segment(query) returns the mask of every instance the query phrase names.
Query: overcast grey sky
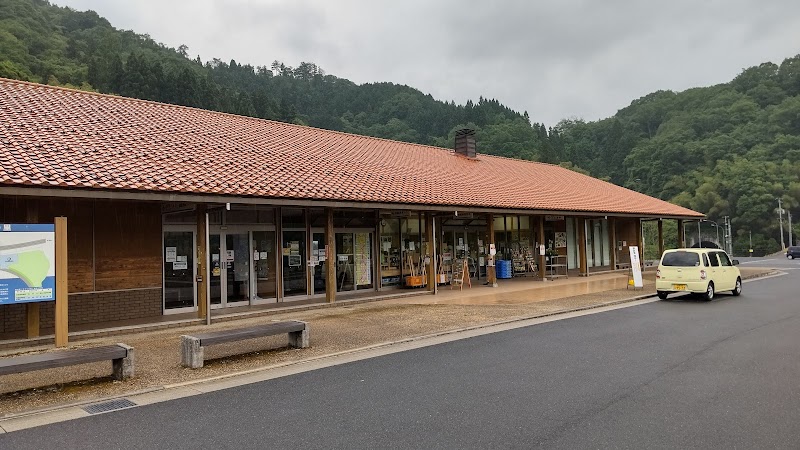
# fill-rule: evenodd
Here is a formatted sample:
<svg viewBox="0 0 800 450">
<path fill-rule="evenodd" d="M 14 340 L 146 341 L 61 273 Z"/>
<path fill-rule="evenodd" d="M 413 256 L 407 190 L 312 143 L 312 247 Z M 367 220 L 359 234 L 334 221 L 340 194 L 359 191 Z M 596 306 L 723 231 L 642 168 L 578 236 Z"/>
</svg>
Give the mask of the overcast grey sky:
<svg viewBox="0 0 800 450">
<path fill-rule="evenodd" d="M 93 9 L 116 27 L 146 34 L 172 48 L 186 43 L 190 55 L 267 66 L 275 59 L 294 67 L 302 61 L 314 62 L 328 73 L 359 83 L 385 81 L 410 85 L 437 98 L 462 103 L 482 96 L 495 99 L 521 112 L 527 109 L 533 121 L 554 125 L 561 119 L 577 117 L 592 120 L 609 116 L 635 99 L 659 89 L 679 90 L 729 81 L 743 69 L 769 60 L 777 63 L 800 52 L 800 0 L 541 0 L 537 1 L 501 0 L 480 3 L 451 0 L 406 0 L 401 2 L 350 0 L 54 0 L 78 10 Z"/>
</svg>

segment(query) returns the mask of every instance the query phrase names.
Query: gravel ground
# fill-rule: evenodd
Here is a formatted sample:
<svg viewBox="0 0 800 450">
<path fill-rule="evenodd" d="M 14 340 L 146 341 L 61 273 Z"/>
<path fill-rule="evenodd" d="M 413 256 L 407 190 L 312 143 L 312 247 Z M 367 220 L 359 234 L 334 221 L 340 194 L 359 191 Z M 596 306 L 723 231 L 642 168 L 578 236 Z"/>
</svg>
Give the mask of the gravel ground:
<svg viewBox="0 0 800 450">
<path fill-rule="evenodd" d="M 541 316 L 622 301 L 632 297 L 656 292 L 650 281 L 643 290 L 634 291 L 623 289 L 527 304 L 497 305 L 384 304 L 380 302 L 273 315 L 203 326 L 135 333 L 81 342 L 73 347 L 86 347 L 123 342 L 136 348 L 136 376 L 129 380 L 118 382 L 110 378 L 110 362 L 92 364 L 3 376 L 0 385 L 0 417 L 22 412 L 78 402 L 85 402 L 192 380 L 196 380 L 290 362 L 452 330 L 504 321 Z M 180 335 L 235 328 L 290 319 L 309 322 L 311 347 L 304 349 L 287 349 L 287 335 L 276 336 L 214 346 L 206 349 L 205 368 L 196 370 L 180 367 Z M 771 269 L 741 269 L 745 278 L 766 275 Z"/>
</svg>

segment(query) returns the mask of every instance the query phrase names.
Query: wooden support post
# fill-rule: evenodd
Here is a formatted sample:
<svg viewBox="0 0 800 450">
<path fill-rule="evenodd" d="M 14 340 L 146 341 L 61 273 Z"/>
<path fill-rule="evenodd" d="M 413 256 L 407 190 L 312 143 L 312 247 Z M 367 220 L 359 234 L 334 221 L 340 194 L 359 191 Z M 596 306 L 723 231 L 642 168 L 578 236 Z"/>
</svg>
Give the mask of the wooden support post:
<svg viewBox="0 0 800 450">
<path fill-rule="evenodd" d="M 198 204 L 196 210 L 196 243 L 197 249 L 196 253 L 197 277 L 201 280 L 197 285 L 197 310 L 198 318 L 206 318 L 209 313 L 207 310 L 207 298 L 208 288 L 207 283 L 211 283 L 208 277 L 208 259 L 207 238 L 208 230 L 206 226 L 206 220 L 207 206 L 204 204 Z"/>
<path fill-rule="evenodd" d="M 579 268 L 580 276 L 588 276 L 587 258 L 586 249 L 586 222 L 584 218 L 580 217 L 576 219 L 576 223 L 578 230 L 578 242 L 577 242 L 579 249 Z"/>
<path fill-rule="evenodd" d="M 26 335 L 28 339 L 36 338 L 40 336 L 40 305 L 37 301 L 36 303 L 26 303 L 26 316 L 27 318 Z"/>
<path fill-rule="evenodd" d="M 610 252 L 611 260 L 610 262 L 612 270 L 616 269 L 617 260 L 618 256 L 617 254 L 618 250 L 617 242 L 616 227 L 616 219 L 612 217 L 608 219 L 609 223 L 610 242 L 612 251 Z"/>
<path fill-rule="evenodd" d="M 66 347 L 68 344 L 68 252 L 67 229 L 67 217 L 55 217 L 55 237 L 56 281 L 55 322 L 55 347 Z"/>
<path fill-rule="evenodd" d="M 334 223 L 333 208 L 326 208 L 325 212 L 326 216 L 325 236 L 326 248 L 326 301 L 330 303 L 335 302 L 337 285 L 336 280 L 336 263 L 335 244 Z"/>
<path fill-rule="evenodd" d="M 40 303 L 36 302 L 34 303 L 26 303 L 26 316 L 27 320 L 26 331 L 26 335 L 29 340 L 40 336 Z M 26 223 L 30 224 L 34 224 L 38 223 L 38 209 L 37 205 L 33 199 L 28 199 L 27 204 L 27 212 Z"/>
<path fill-rule="evenodd" d="M 376 256 L 373 257 L 373 272 L 375 280 L 373 284 L 375 291 L 381 291 L 383 287 L 382 282 L 381 255 L 382 255 L 381 240 L 382 232 L 380 210 L 375 210 L 375 222 L 372 254 Z"/>
<path fill-rule="evenodd" d="M 663 254 L 664 250 L 664 245 L 663 226 L 663 222 L 660 218 L 658 221 L 658 239 L 659 257 Z"/>
<path fill-rule="evenodd" d="M 683 220 L 679 219 L 677 221 L 677 241 L 678 245 L 677 246 L 678 248 L 682 248 L 685 246 L 684 239 L 684 224 Z"/>
<path fill-rule="evenodd" d="M 642 221 L 640 218 L 635 220 L 636 226 L 636 240 L 641 266 L 644 267 L 644 257 L 643 259 L 644 253 L 643 245 L 642 226 Z"/>
<path fill-rule="evenodd" d="M 276 298 L 277 302 L 282 302 L 284 298 L 284 279 L 283 264 L 284 260 L 283 251 L 283 236 L 282 213 L 282 208 L 276 207 L 275 209 L 276 241 L 275 245 L 276 249 L 275 265 L 276 269 Z"/>
<path fill-rule="evenodd" d="M 487 256 L 487 284 L 493 287 L 497 287 L 496 268 L 496 255 L 493 256 L 489 254 L 490 250 L 491 244 L 495 244 L 494 219 L 494 214 L 488 214 L 487 225 L 488 239 L 486 252 Z M 492 266 L 489 265 L 489 260 L 492 260 Z"/>
<path fill-rule="evenodd" d="M 547 272 L 546 261 L 546 255 L 542 255 L 539 248 L 534 249 L 534 251 L 537 256 L 539 267 L 539 271 L 541 279 L 545 281 Z M 538 221 L 538 235 L 537 239 L 540 246 L 545 245 L 544 218 L 543 216 L 539 216 Z"/>
<path fill-rule="evenodd" d="M 436 283 L 436 256 L 434 253 L 434 239 L 435 237 L 433 231 L 435 219 L 432 212 L 426 213 L 425 231 L 427 247 L 426 256 L 430 257 L 430 263 L 427 268 L 427 286 L 429 291 L 435 291 Z"/>
</svg>

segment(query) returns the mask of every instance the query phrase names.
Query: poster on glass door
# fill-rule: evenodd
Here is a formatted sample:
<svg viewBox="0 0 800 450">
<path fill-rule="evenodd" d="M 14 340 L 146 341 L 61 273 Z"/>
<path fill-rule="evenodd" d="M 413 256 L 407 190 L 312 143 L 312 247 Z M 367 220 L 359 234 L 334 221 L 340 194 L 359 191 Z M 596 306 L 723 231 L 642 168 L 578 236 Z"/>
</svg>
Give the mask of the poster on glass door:
<svg viewBox="0 0 800 450">
<path fill-rule="evenodd" d="M 355 238 L 355 253 L 354 257 L 355 261 L 355 269 L 356 285 L 367 285 L 371 284 L 371 267 L 370 258 L 369 237 L 369 233 L 356 233 Z"/>
</svg>

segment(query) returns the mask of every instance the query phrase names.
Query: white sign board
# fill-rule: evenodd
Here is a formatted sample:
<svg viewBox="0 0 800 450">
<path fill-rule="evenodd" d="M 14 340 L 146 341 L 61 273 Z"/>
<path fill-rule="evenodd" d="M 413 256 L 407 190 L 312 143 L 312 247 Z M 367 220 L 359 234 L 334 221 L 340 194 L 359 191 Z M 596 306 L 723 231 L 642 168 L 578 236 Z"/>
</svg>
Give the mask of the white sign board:
<svg viewBox="0 0 800 450">
<path fill-rule="evenodd" d="M 165 262 L 171 263 L 176 261 L 177 251 L 177 247 L 166 247 L 165 250 Z"/>
<path fill-rule="evenodd" d="M 638 246 L 630 246 L 629 249 L 630 254 L 631 268 L 633 276 L 634 282 L 634 287 L 643 287 L 643 281 L 642 276 L 640 259 L 638 251 Z"/>
<path fill-rule="evenodd" d="M 495 254 L 496 256 L 496 248 L 494 243 L 490 243 L 489 245 L 490 251 L 490 255 L 494 256 Z"/>
</svg>

